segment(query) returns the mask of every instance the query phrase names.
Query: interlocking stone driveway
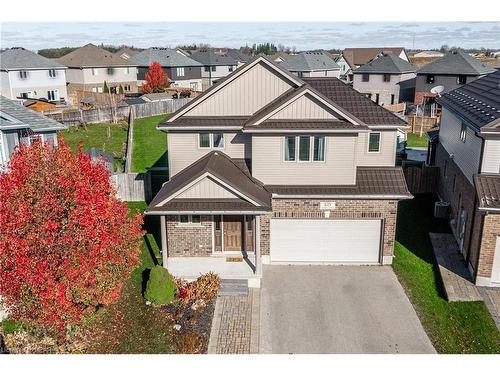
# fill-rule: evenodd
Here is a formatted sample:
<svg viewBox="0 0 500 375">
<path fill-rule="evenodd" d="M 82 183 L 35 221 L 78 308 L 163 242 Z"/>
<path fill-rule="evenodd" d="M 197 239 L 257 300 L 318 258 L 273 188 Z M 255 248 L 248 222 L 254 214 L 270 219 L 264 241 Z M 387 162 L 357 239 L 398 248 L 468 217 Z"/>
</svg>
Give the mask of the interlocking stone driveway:
<svg viewBox="0 0 500 375">
<path fill-rule="evenodd" d="M 391 267 L 383 266 L 264 266 L 261 294 L 261 325 L 260 353 L 436 353 L 402 287 L 399 283 Z"/>
</svg>

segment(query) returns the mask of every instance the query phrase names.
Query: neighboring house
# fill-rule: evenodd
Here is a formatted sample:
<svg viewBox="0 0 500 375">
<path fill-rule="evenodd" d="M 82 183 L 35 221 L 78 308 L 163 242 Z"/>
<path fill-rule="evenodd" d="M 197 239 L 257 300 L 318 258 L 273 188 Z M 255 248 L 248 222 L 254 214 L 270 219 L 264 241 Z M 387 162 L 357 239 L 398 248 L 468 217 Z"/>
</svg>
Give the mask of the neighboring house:
<svg viewBox="0 0 500 375">
<path fill-rule="evenodd" d="M 68 68 L 66 76 L 69 92 L 77 91 L 89 91 L 103 93 L 105 81 L 111 93 L 119 93 L 121 85 L 125 93 L 132 92 L 137 92 L 137 69 L 136 65 L 104 49 L 91 44 L 88 44 L 57 59 L 57 61 L 67 66 Z"/>
<path fill-rule="evenodd" d="M 180 109 L 159 125 L 159 129 L 167 132 L 169 179 L 149 205 L 146 214 L 160 216 L 163 264 L 172 274 L 191 278 L 218 267 L 223 277 L 249 279 L 249 285 L 259 286 L 263 263 L 284 264 L 338 263 L 345 264 L 392 264 L 398 201 L 411 198 L 401 168 L 395 167 L 396 133 L 407 124 L 336 78 L 309 78 L 302 80 L 264 57 L 256 57 Z"/>
<path fill-rule="evenodd" d="M 237 49 L 228 49 L 225 54 L 227 56 L 231 58 L 237 62 L 237 67 L 239 67 L 250 60 L 252 57 L 249 55 L 245 54 L 239 50 Z"/>
<path fill-rule="evenodd" d="M 440 170 L 438 191 L 440 198 L 450 204 L 450 225 L 476 285 L 500 287 L 500 119 L 500 72 L 498 71 L 453 90 L 436 100 L 442 107 L 441 122 L 437 141 L 432 142 L 431 164 L 438 166 Z"/>
<path fill-rule="evenodd" d="M 431 57 L 438 58 L 443 57 L 444 55 L 443 53 L 438 51 L 434 51 L 430 50 L 431 51 L 422 51 L 414 54 L 412 57 L 417 58 L 433 58 Z"/>
<path fill-rule="evenodd" d="M 37 139 L 51 144 L 57 147 L 57 131 L 68 128 L 66 126 L 25 107 L 18 102 L 9 99 L 0 95 L 0 167 L 8 162 L 12 154 L 20 144 L 30 144 Z"/>
<path fill-rule="evenodd" d="M 219 80 L 225 77 L 236 69 L 238 65 L 237 61 L 231 57 L 224 55 L 216 55 L 213 51 L 199 51 L 194 53 L 189 57 L 203 65 L 201 73 L 202 77 L 202 91 L 203 91 L 210 87 Z"/>
<path fill-rule="evenodd" d="M 441 86 L 445 87 L 443 93 L 448 92 L 494 71 L 494 68 L 488 66 L 461 50 L 457 50 L 446 54 L 446 55 L 423 66 L 417 70 L 415 93 L 415 103 L 421 104 L 425 98 L 431 98 L 431 102 L 437 95 L 430 92 L 433 87 Z"/>
<path fill-rule="evenodd" d="M 345 82 L 351 83 L 353 80 L 353 70 L 367 63 L 383 52 L 391 52 L 395 55 L 404 60 L 409 62 L 409 59 L 404 48 L 402 47 L 376 47 L 374 48 L 345 48 L 340 57 L 336 62 L 340 67 L 340 78 Z"/>
<path fill-rule="evenodd" d="M 296 55 L 289 56 L 286 60 L 281 63 L 281 66 L 285 68 L 295 75 L 299 77 L 334 77 L 338 78 L 340 75 L 340 68 L 334 60 L 327 53 L 320 51 L 315 52 L 302 52 Z"/>
<path fill-rule="evenodd" d="M 179 87 L 188 88 L 194 91 L 201 91 L 202 87 L 202 64 L 186 56 L 180 51 L 172 49 L 152 47 L 130 58 L 129 61 L 138 65 L 138 80 L 141 87 L 145 80 L 145 76 L 151 64 L 156 61 L 160 64 L 170 80 L 172 87 Z"/>
<path fill-rule="evenodd" d="M 378 104 L 383 105 L 390 105 L 402 102 L 413 102 L 414 94 L 416 72 L 416 68 L 408 62 L 389 52 L 383 52 L 371 61 L 354 70 L 353 88 L 359 92 L 364 94 Z"/>
<path fill-rule="evenodd" d="M 59 103 L 64 102 L 68 98 L 66 86 L 66 66 L 27 50 L 23 48 L 12 48 L 0 52 L 0 71 L 1 77 L 0 94 L 11 99 L 42 99 L 42 98 L 54 103 Z"/>
<path fill-rule="evenodd" d="M 269 57 L 267 58 L 276 63 L 281 63 L 289 58 L 289 57 L 295 55 L 284 52 L 276 52 L 275 54 L 268 56 Z"/>
<path fill-rule="evenodd" d="M 123 47 L 115 53 L 118 56 L 126 60 L 127 60 L 131 57 L 141 52 L 141 50 L 132 49 L 127 47 Z"/>
</svg>

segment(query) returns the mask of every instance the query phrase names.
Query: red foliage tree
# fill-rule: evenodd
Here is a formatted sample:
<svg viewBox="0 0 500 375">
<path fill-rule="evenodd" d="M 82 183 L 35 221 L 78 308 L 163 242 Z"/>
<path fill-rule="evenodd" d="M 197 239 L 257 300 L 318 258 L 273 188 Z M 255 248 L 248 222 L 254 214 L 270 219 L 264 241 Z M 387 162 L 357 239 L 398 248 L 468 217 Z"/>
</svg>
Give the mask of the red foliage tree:
<svg viewBox="0 0 500 375">
<path fill-rule="evenodd" d="M 99 306 L 109 304 L 117 298 L 124 282 L 139 262 L 142 216 L 138 213 L 131 215 L 126 204 L 118 200 L 108 172 L 102 164 L 94 162 L 82 152 L 75 154 L 62 140 L 57 148 L 52 148 L 47 144 L 36 142 L 31 146 L 21 146 L 12 157 L 6 169 L 0 173 L 0 293 L 15 319 L 44 324 L 63 330 L 66 325 L 76 322 Z"/>
<path fill-rule="evenodd" d="M 146 73 L 145 78 L 145 83 L 142 87 L 143 93 L 156 93 L 163 92 L 169 87 L 170 83 L 167 75 L 161 66 L 159 62 L 154 61 L 149 67 Z"/>
</svg>

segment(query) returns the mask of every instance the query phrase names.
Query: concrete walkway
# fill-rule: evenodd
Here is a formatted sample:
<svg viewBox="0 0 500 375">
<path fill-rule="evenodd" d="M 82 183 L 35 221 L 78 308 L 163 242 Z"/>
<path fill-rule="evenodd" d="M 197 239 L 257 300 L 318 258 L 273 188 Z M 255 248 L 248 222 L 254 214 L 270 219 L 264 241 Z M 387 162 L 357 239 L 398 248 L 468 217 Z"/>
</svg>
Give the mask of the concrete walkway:
<svg viewBox="0 0 500 375">
<path fill-rule="evenodd" d="M 261 294 L 261 329 L 260 352 L 282 354 L 362 353 L 367 354 L 398 353 L 436 353 L 419 320 L 414 309 L 390 266 L 315 266 L 311 265 L 289 266 L 264 265 Z"/>
<path fill-rule="evenodd" d="M 439 267 L 439 271 L 444 287 L 446 295 L 448 301 L 479 301 L 483 300 L 477 288 L 472 280 L 463 257 L 459 252 L 458 246 L 452 234 L 444 233 L 429 233 L 436 259 Z"/>
<path fill-rule="evenodd" d="M 483 298 L 485 303 L 493 318 L 499 330 L 500 330 L 500 288 L 478 287 L 479 292 Z"/>
</svg>

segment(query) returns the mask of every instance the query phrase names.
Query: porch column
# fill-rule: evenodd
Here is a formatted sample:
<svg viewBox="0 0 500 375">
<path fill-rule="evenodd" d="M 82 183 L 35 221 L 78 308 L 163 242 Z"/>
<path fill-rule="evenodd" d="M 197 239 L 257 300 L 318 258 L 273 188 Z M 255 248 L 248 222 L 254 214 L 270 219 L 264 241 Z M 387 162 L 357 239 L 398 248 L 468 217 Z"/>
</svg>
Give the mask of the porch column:
<svg viewBox="0 0 500 375">
<path fill-rule="evenodd" d="M 161 246 L 163 265 L 164 268 L 168 268 L 168 247 L 167 242 L 166 221 L 166 217 L 167 216 L 164 215 L 160 216 L 161 237 Z"/>
<path fill-rule="evenodd" d="M 262 273 L 261 268 L 261 262 L 260 241 L 260 216 L 256 215 L 255 217 L 254 224 L 254 234 L 255 242 L 254 240 L 255 247 L 254 252 L 255 250 L 255 274 L 260 274 Z"/>
</svg>

